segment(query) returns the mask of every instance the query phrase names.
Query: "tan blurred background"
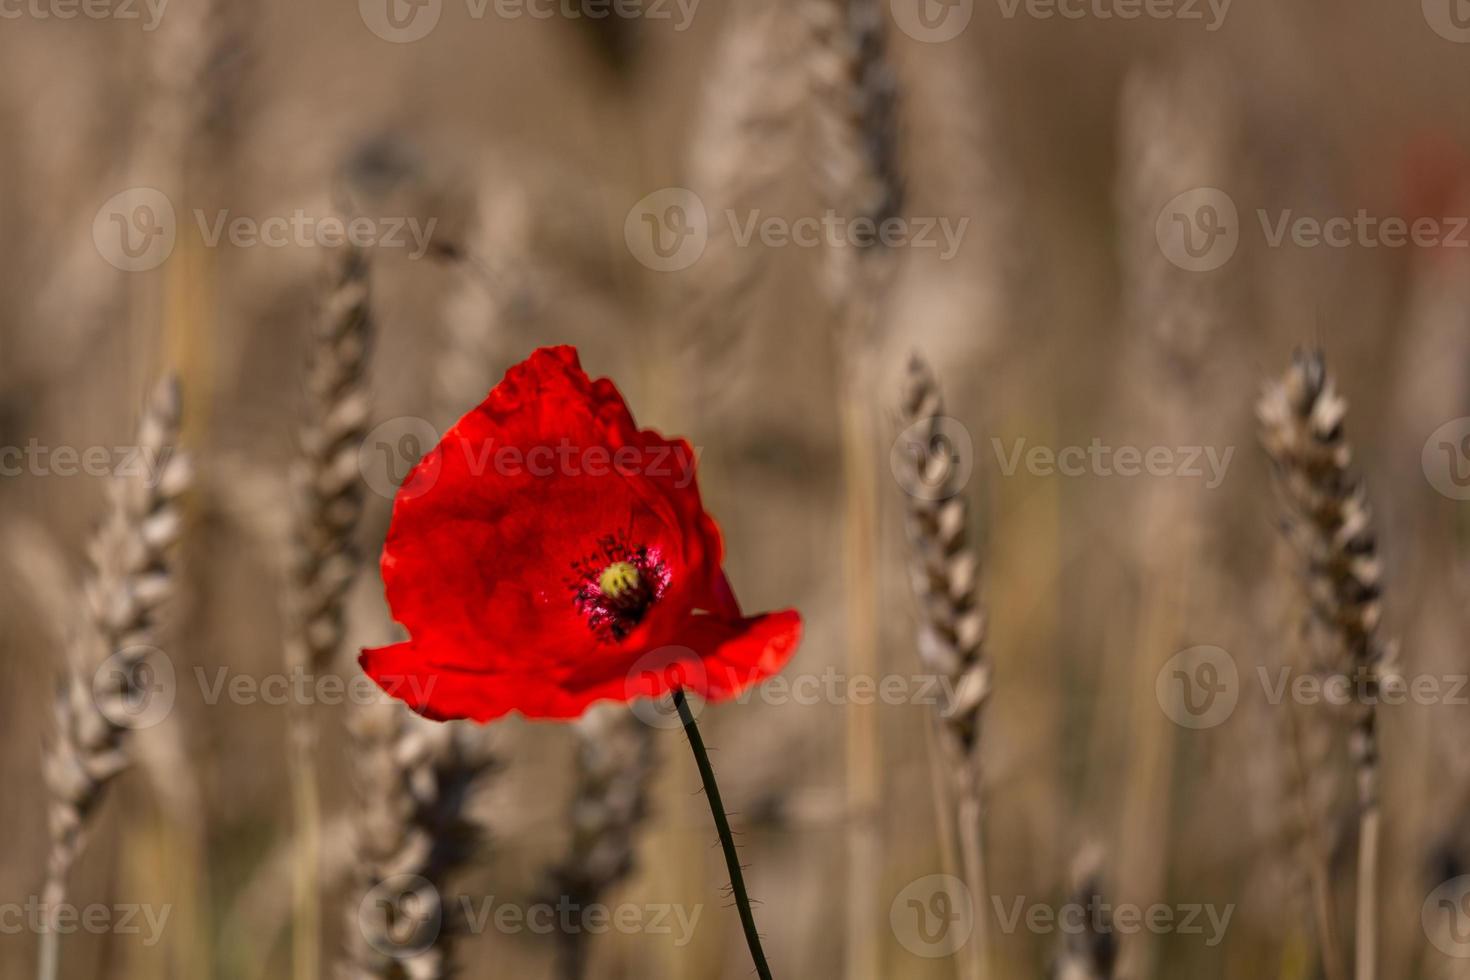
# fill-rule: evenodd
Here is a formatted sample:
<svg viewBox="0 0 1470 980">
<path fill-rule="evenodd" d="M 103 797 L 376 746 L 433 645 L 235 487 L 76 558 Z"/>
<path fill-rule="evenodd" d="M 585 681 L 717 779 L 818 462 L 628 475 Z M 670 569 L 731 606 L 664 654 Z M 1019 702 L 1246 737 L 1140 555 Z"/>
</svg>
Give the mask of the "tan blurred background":
<svg viewBox="0 0 1470 980">
<path fill-rule="evenodd" d="M 878 501 L 874 582 L 882 674 L 917 674 L 899 485 L 888 469 L 902 365 L 917 350 L 937 366 L 950 411 L 973 437 L 972 479 L 995 687 L 983 731 L 991 885 L 1003 907 L 1062 904 L 1075 855 L 1095 844 L 1117 901 L 1234 909 L 1220 944 L 1181 931 L 1121 936 L 1127 977 L 1314 977 L 1314 944 L 1280 739 L 1283 708 L 1266 703 L 1254 668 L 1288 661 L 1294 587 L 1273 532 L 1277 509 L 1254 431 L 1253 401 L 1297 345 L 1322 345 L 1351 405 L 1347 429 L 1374 502 L 1387 574 L 1385 625 L 1409 674 L 1465 673 L 1465 505 L 1437 491 L 1420 459 L 1431 432 L 1470 413 L 1470 232 L 1455 247 L 1271 246 L 1256 216 L 1470 215 L 1470 45 L 1441 36 L 1432 4 L 1233 2 L 1214 31 L 1202 20 L 1043 17 L 980 0 L 957 38 L 926 44 L 890 23 L 908 215 L 970 221 L 954 258 L 903 248 L 884 329 L 862 353 Z M 185 680 L 170 718 L 137 737 L 139 765 L 114 785 L 72 884 L 73 903 L 146 903 L 174 910 L 156 946 L 114 932 L 65 938 L 64 977 L 286 977 L 290 830 L 282 707 L 205 702 L 194 667 L 262 677 L 282 669 L 278 595 L 305 350 L 323 250 L 204 243 L 192 215 L 328 215 L 345 194 L 366 212 L 437 220 L 424 257 L 379 248 L 373 256 L 374 420 L 420 417 L 441 428 L 536 345 L 576 343 L 590 373 L 616 379 L 642 423 L 686 435 L 701 449 L 701 486 L 727 537 L 730 575 L 747 608 L 800 607 L 809 627 L 793 676 L 844 670 L 853 644 L 853 569 L 845 568 L 838 365 L 846 356 L 819 291 L 813 250 L 767 246 L 734 342 L 707 341 L 680 328 L 690 275 L 647 270 L 624 243 L 624 218 L 645 194 L 684 183 L 722 41 L 742 4 L 700 0 L 689 20 L 477 16 L 454 0 L 420 41 L 385 41 L 353 3 L 168 4 L 159 21 L 18 14 L 0 23 L 0 216 L 0 445 L 125 446 L 150 380 L 176 368 L 185 387 L 185 444 L 198 460 L 168 651 Z M 845 703 L 768 703 L 759 695 L 701 716 L 741 839 L 768 951 L 779 977 L 846 976 Z M 27 473 L 0 479 L 4 533 L 0 904 L 23 904 L 40 887 L 47 830 L 40 755 L 89 532 L 104 511 L 104 478 Z M 1466 705 L 1435 704 L 1385 712 L 1381 977 L 1465 976 L 1466 964 L 1435 949 L 1419 914 L 1433 888 L 1470 869 Z M 680 733 L 656 734 L 661 765 L 634 873 L 609 902 L 703 908 L 688 945 L 652 933 L 595 937 L 593 977 L 743 977 L 751 974 L 704 803 Z M 493 837 L 457 890 L 525 904 L 566 846 L 572 736 L 568 727 L 510 721 L 490 730 L 505 764 L 474 809 Z M 889 906 L 911 883 L 940 871 L 922 703 L 879 708 L 881 869 L 871 916 L 884 977 L 953 977 L 953 961 L 916 955 Z M 1234 448 L 1224 480 L 1004 472 L 1005 450 L 1110 445 Z M 1196 644 L 1226 649 L 1245 679 L 1233 716 L 1207 731 L 1171 725 L 1154 692 L 1159 667 Z M 1219 187 L 1238 208 L 1239 249 L 1222 267 L 1194 274 L 1166 264 L 1153 219 L 1179 192 Z M 179 217 L 174 251 L 151 271 L 119 271 L 93 240 L 94 220 L 110 197 L 140 184 L 163 190 Z M 551 937 L 487 928 L 459 944 L 463 976 L 551 977 Z M 983 901 L 997 977 L 1043 976 L 1063 936 L 1022 924 L 1006 932 Z M 774 174 L 757 205 L 773 215 L 811 212 L 801 154 Z M 356 642 L 380 642 L 385 626 L 372 562 L 354 592 Z M 37 936 L 0 922 L 0 976 L 31 975 Z M 328 851 L 353 805 L 344 766 L 326 762 Z M 363 546 L 375 556 L 390 501 L 369 492 Z M 491 322 L 468 372 L 454 325 Z M 323 709 L 324 756 L 345 752 L 338 709 Z M 327 950 L 340 945 L 339 879 L 326 903 Z M 1332 867 L 1351 881 L 1351 825 Z"/>
</svg>

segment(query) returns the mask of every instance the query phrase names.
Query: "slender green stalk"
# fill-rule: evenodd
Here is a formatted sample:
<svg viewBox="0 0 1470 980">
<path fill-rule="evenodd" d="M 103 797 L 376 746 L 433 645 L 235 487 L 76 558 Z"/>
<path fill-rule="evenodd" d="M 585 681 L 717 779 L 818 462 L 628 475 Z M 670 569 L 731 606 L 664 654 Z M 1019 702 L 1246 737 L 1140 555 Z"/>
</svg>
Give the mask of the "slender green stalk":
<svg viewBox="0 0 1470 980">
<path fill-rule="evenodd" d="M 734 841 L 707 751 L 683 691 L 676 688 L 673 692 L 673 698 L 697 765 L 717 830 L 731 882 L 731 889 L 740 916 L 745 937 L 759 977 L 763 980 L 771 980 L 772 976 L 761 946 Z"/>
</svg>

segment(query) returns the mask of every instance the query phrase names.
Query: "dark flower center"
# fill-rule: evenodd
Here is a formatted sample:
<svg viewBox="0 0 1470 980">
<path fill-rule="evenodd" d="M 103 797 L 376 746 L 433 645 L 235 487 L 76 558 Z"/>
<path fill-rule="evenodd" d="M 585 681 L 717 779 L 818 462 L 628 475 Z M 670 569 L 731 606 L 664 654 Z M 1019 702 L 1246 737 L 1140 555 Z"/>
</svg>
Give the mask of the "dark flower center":
<svg viewBox="0 0 1470 980">
<path fill-rule="evenodd" d="M 667 589 L 671 575 L 658 550 L 645 547 L 630 547 L 620 538 L 605 540 L 599 553 L 574 564 L 574 601 L 593 631 L 615 641 L 622 640 L 637 626 Z"/>
</svg>

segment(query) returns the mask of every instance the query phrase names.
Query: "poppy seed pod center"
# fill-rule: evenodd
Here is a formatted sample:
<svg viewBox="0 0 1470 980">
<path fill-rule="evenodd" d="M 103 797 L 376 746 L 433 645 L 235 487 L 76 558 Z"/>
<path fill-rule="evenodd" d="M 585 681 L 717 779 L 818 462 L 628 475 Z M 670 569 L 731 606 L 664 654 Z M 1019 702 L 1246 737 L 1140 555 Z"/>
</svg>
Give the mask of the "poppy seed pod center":
<svg viewBox="0 0 1470 980">
<path fill-rule="evenodd" d="M 603 594 L 616 601 L 620 597 L 640 587 L 641 580 L 637 567 L 632 562 L 618 561 L 607 566 L 602 572 L 599 578 L 599 586 Z"/>
<path fill-rule="evenodd" d="M 621 540 L 603 550 L 600 562 L 585 562 L 580 584 L 575 588 L 574 601 L 587 618 L 590 627 L 605 638 L 620 642 L 642 622 L 649 611 L 665 592 L 672 577 L 670 569 L 658 550 L 645 547 L 633 547 Z"/>
</svg>

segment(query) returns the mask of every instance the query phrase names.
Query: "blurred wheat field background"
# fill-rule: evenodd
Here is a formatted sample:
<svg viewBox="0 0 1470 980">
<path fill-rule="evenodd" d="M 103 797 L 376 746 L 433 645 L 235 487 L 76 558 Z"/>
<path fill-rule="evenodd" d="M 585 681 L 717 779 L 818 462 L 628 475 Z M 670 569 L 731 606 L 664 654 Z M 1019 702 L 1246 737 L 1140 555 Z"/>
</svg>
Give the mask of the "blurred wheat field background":
<svg viewBox="0 0 1470 980">
<path fill-rule="evenodd" d="M 0 972 L 5 978 L 740 977 L 752 975 L 696 769 L 667 713 L 607 704 L 574 723 L 427 724 L 384 698 L 354 704 L 357 650 L 396 639 L 376 566 L 396 486 L 414 460 L 534 347 L 574 343 L 589 374 L 616 379 L 641 425 L 687 436 L 744 605 L 802 610 L 805 641 L 777 683 L 701 712 L 775 976 L 850 978 L 1449 978 L 1470 976 L 1470 664 L 1465 651 L 1470 438 L 1470 37 L 1454 0 L 1417 5 L 880 0 L 704 0 L 605 7 L 583 2 L 34 3 L 1 7 L 4 257 L 0 262 L 0 616 L 4 616 Z M 558 907 L 601 910 L 601 925 L 558 925 Z"/>
</svg>

